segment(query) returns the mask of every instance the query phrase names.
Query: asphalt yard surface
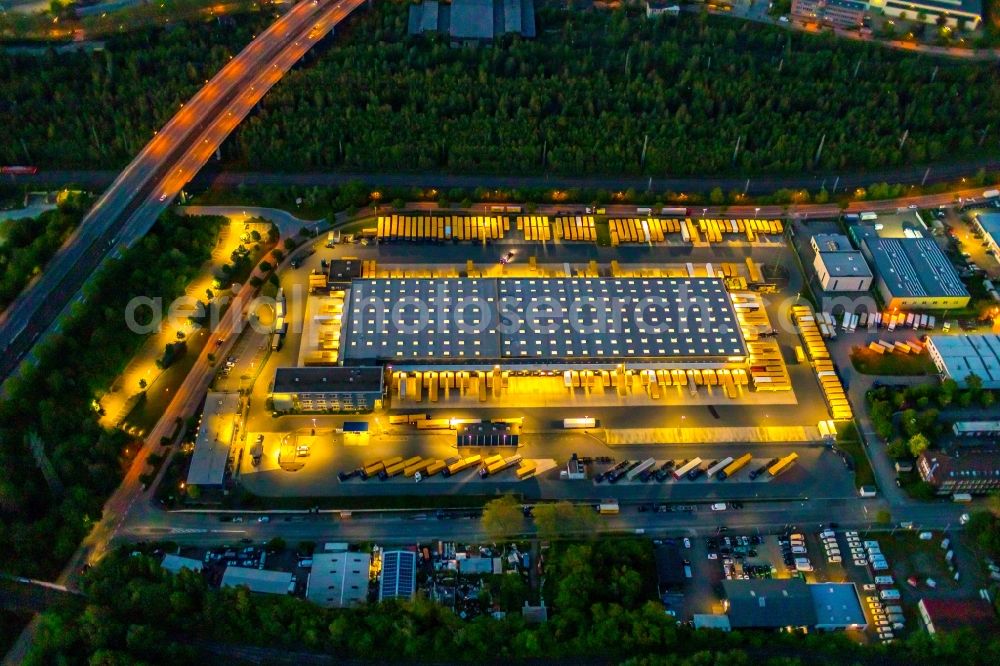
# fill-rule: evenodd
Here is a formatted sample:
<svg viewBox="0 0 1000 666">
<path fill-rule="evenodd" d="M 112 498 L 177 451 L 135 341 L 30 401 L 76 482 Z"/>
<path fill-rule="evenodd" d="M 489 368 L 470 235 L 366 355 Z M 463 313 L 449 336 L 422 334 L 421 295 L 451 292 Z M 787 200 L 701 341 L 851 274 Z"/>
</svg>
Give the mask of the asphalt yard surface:
<svg viewBox="0 0 1000 666">
<path fill-rule="evenodd" d="M 817 444 L 797 442 L 804 427 L 811 438 L 818 422 L 829 417 L 812 369 L 794 360 L 799 337 L 787 323 L 787 313 L 802 282 L 790 249 L 774 243 L 763 246 L 724 244 L 696 248 L 686 244 L 603 247 L 590 243 L 533 243 L 501 241 L 502 249 L 488 245 L 390 243 L 326 247 L 323 235 L 301 251 L 302 267 L 282 271 L 280 277 L 288 302 L 290 328 L 282 350 L 270 353 L 252 390 L 251 407 L 244 433 L 265 433 L 265 457 L 260 467 L 254 469 L 245 458 L 240 480 L 251 491 L 264 496 L 300 496 L 484 493 L 513 490 L 531 497 L 599 498 L 605 495 L 646 501 L 728 498 L 854 497 L 852 480 L 838 457 Z M 763 297 L 792 381 L 794 392 L 769 394 L 750 392 L 736 401 L 700 388 L 694 397 L 685 388 L 677 399 L 654 401 L 644 394 L 623 405 L 612 389 L 597 400 L 578 389 L 557 400 L 510 396 L 481 403 L 464 399 L 394 404 L 391 413 L 430 413 L 435 418 L 495 418 L 517 416 L 525 418 L 518 455 L 540 462 L 538 476 L 519 483 L 511 470 L 485 481 L 468 472 L 449 480 L 437 477 L 416 484 L 412 478 L 338 482 L 337 472 L 353 470 L 367 460 L 396 455 L 446 459 L 457 455 L 454 431 L 427 433 L 404 426 L 389 426 L 387 415 L 293 415 L 274 417 L 264 404 L 276 367 L 295 365 L 302 332 L 296 323 L 304 315 L 308 276 L 325 259 L 348 257 L 377 260 L 380 267 L 397 264 L 423 268 L 466 270 L 465 260 L 472 260 L 477 270 L 496 267 L 500 255 L 514 249 L 514 270 L 534 255 L 539 263 L 579 270 L 594 260 L 605 271 L 613 258 L 623 267 L 742 262 L 752 254 L 758 264 L 791 268 L 778 293 Z M 609 456 L 619 460 L 702 458 L 705 462 L 750 452 L 754 461 L 735 478 L 725 481 L 620 482 L 612 486 L 586 481 L 559 480 L 559 474 L 573 452 L 581 456 Z M 800 455 L 797 465 L 777 479 L 746 480 L 748 471 L 793 450 Z M 368 421 L 371 434 L 364 445 L 354 446 L 337 433 L 345 421 Z M 284 469 L 277 461 L 281 438 L 290 432 L 310 448 L 307 456 L 285 455 Z M 562 419 L 581 416 L 597 418 L 599 427 L 587 432 L 561 430 Z M 238 366 L 259 362 L 254 342 L 236 346 Z M 771 432 L 768 443 L 740 443 L 753 428 Z M 500 450 L 463 449 L 463 455 L 496 453 Z M 238 367 L 230 375 L 242 378 L 248 368 Z"/>
</svg>

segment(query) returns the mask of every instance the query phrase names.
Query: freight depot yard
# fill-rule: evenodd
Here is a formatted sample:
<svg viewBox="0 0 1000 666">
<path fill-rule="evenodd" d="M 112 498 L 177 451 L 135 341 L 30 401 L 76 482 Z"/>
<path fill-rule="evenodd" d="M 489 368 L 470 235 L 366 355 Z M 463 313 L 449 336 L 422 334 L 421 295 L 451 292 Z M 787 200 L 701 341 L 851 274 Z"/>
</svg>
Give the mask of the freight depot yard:
<svg viewBox="0 0 1000 666">
<path fill-rule="evenodd" d="M 853 496 L 853 482 L 840 457 L 826 447 L 834 422 L 850 414 L 822 341 L 813 335 L 809 309 L 795 299 L 803 281 L 778 221 L 701 221 L 700 225 L 677 219 L 615 219 L 600 227 L 589 217 L 497 215 L 485 217 L 415 217 L 407 226 L 382 217 L 364 245 L 321 236 L 293 255 L 293 267 L 282 271 L 278 313 L 287 333 L 244 332 L 243 349 L 270 348 L 262 368 L 241 367 L 237 357 L 230 373 L 247 377 L 241 427 L 230 445 L 216 442 L 216 457 L 231 461 L 223 485 L 233 477 L 258 495 L 400 494 L 444 494 L 511 489 L 528 496 L 711 499 Z M 723 481 L 717 473 L 739 461 Z M 639 317 L 633 306 L 653 302 Z"/>
</svg>

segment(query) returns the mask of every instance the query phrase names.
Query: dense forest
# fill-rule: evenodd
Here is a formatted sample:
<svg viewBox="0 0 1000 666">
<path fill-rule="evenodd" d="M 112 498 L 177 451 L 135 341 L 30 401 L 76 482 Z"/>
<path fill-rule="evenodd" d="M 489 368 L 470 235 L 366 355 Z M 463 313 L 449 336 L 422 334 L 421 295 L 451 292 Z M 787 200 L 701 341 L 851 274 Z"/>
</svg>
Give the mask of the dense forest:
<svg viewBox="0 0 1000 666">
<path fill-rule="evenodd" d="M 84 577 L 83 588 L 87 598 L 45 614 L 28 664 L 191 664 L 209 661 L 203 650 L 209 647 L 214 654 L 237 655 L 232 646 L 262 646 L 280 652 L 318 652 L 348 659 L 389 662 L 503 663 L 525 658 L 622 662 L 638 665 L 719 666 L 798 666 L 812 662 L 968 666 L 992 663 L 1000 647 L 996 636 L 977 641 L 966 632 L 932 637 L 920 631 L 904 642 L 865 648 L 838 634 L 755 633 L 696 631 L 676 624 L 654 597 L 650 541 L 608 540 L 582 544 L 556 544 L 547 553 L 545 597 L 551 608 L 549 623 L 530 625 L 515 611 L 496 621 L 488 613 L 468 622 L 420 595 L 410 603 L 389 602 L 350 610 L 323 609 L 295 597 L 250 594 L 245 588 L 209 589 L 201 575 L 186 570 L 175 576 L 164 572 L 151 556 L 130 556 L 131 546 L 111 554 Z"/>
<path fill-rule="evenodd" d="M 506 38 L 490 48 L 451 48 L 445 39 L 406 36 L 407 2 L 396 0 L 358 13 L 307 65 L 296 69 L 266 97 L 258 111 L 224 148 L 225 160 L 244 168 L 528 173 L 685 175 L 730 172 L 765 173 L 856 170 L 967 158 L 976 152 L 996 155 L 1000 136 L 1000 81 L 996 66 L 930 58 L 823 36 L 805 35 L 748 23 L 697 15 L 651 21 L 634 11 L 567 11 L 552 4 L 539 7 L 537 40 Z M 0 134 L 0 161 L 65 166 L 118 166 L 126 162 L 166 116 L 246 40 L 265 18 L 253 15 L 236 20 L 236 26 L 197 25 L 114 38 L 104 52 L 34 59 L 0 54 Z"/>
<path fill-rule="evenodd" d="M 160 126 L 235 54 L 239 52 L 272 17 L 248 13 L 236 21 L 178 24 L 166 29 L 146 29 L 110 38 L 104 50 L 36 56 L 11 54 L 0 50 L 0 164 L 33 164 L 45 166 L 120 167 L 132 159 Z"/>
<path fill-rule="evenodd" d="M 125 451 L 130 437 L 121 431 L 104 431 L 99 425 L 94 401 L 108 386 L 143 340 L 122 324 L 126 303 L 135 296 L 162 297 L 165 304 L 180 294 L 210 253 L 224 218 L 184 217 L 166 214 L 140 243 L 96 274 L 86 288 L 87 301 L 75 307 L 56 334 L 35 348 L 37 366 L 24 368 L 21 374 L 8 380 L 0 406 L 0 571 L 49 579 L 59 571 L 100 513 L 104 498 L 117 486 L 128 457 Z"/>
</svg>

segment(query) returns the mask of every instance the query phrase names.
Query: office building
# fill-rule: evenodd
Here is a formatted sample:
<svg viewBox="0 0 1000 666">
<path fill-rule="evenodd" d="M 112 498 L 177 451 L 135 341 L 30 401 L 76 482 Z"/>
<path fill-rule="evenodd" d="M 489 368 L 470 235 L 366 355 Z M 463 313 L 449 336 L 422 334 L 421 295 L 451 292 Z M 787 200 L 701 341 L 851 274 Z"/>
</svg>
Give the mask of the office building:
<svg viewBox="0 0 1000 666">
<path fill-rule="evenodd" d="M 381 407 L 384 390 L 384 373 L 380 367 L 333 367 L 277 368 L 270 395 L 274 412 L 336 412 L 345 413 L 370 411 Z"/>
<path fill-rule="evenodd" d="M 938 494 L 945 495 L 954 493 L 987 494 L 1000 488 L 1000 452 L 966 452 L 959 455 L 949 455 L 939 451 L 926 451 L 917 459 L 917 469 L 922 479 L 933 486 Z"/>
<path fill-rule="evenodd" d="M 873 275 L 862 253 L 854 249 L 846 236 L 838 234 L 818 234 L 811 239 L 811 245 L 815 253 L 813 265 L 820 284 L 825 291 L 834 292 L 853 292 L 866 291 L 872 287 Z"/>
<path fill-rule="evenodd" d="M 845 30 L 860 28 L 868 8 L 867 3 L 856 0 L 793 0 L 791 10 L 792 17 L 804 23 L 814 22 L 822 25 Z"/>
</svg>

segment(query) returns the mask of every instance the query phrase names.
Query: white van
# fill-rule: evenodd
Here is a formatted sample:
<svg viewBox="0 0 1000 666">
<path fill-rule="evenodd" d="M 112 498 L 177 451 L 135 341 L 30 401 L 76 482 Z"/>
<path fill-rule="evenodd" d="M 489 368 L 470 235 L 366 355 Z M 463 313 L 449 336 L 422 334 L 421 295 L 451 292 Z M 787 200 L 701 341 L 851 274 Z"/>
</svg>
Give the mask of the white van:
<svg viewBox="0 0 1000 666">
<path fill-rule="evenodd" d="M 890 586 L 894 584 L 894 580 L 892 576 L 877 576 L 873 579 L 876 585 L 890 585 Z"/>
<path fill-rule="evenodd" d="M 900 592 L 896 589 L 885 589 L 880 592 L 880 597 L 884 600 L 899 600 L 901 597 Z"/>
</svg>

